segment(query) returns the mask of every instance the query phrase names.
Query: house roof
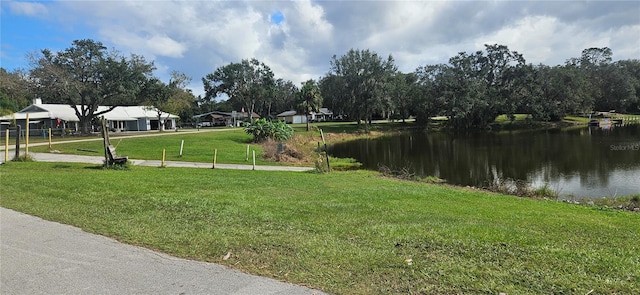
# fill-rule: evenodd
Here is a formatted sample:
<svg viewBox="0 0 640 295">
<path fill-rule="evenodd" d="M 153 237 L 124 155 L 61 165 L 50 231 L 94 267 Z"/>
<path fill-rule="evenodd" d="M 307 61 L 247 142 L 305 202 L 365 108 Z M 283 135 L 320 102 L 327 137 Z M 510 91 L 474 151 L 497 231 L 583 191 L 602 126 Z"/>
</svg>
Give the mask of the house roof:
<svg viewBox="0 0 640 295">
<path fill-rule="evenodd" d="M 54 119 L 59 118 L 65 121 L 79 121 L 74 109 L 70 105 L 58 104 L 33 104 L 11 115 L 4 116 L 0 117 L 0 120 L 26 119 L 26 114 L 29 113 L 29 119 Z M 116 106 L 114 109 L 102 115 L 108 120 L 113 121 L 134 121 L 140 118 L 149 118 L 153 119 L 158 117 L 155 107 L 149 106 Z M 161 112 L 162 118 L 180 118 L 176 115 L 170 114 L 165 112 Z M 100 112 L 108 110 L 110 106 L 99 106 L 97 111 Z"/>
<path fill-rule="evenodd" d="M 193 117 L 194 119 L 198 119 L 211 116 L 211 117 L 216 118 L 226 117 L 230 118 L 234 117 L 232 112 L 227 112 L 213 111 L 211 112 L 195 115 Z M 247 118 L 248 116 L 248 112 L 235 112 L 236 114 L 236 118 L 242 119 L 243 118 Z M 254 118 L 259 118 L 261 117 L 257 113 L 253 112 L 251 116 Z"/>
<path fill-rule="evenodd" d="M 278 117 L 282 117 L 293 116 L 297 114 L 297 112 L 293 110 L 289 111 L 286 111 L 281 113 L 276 116 Z"/>
<path fill-rule="evenodd" d="M 318 113 L 315 114 L 319 114 L 328 115 L 334 115 L 332 114 L 334 113 L 327 108 L 320 108 Z"/>
</svg>

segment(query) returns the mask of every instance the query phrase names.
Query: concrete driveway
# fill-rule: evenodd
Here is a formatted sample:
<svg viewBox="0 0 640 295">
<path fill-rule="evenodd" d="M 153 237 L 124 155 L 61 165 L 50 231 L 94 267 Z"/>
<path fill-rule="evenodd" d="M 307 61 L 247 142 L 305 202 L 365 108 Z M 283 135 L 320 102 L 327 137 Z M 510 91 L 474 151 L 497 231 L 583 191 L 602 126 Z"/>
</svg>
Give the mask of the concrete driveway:
<svg viewBox="0 0 640 295">
<path fill-rule="evenodd" d="M 124 244 L 106 237 L 87 233 L 77 228 L 45 220 L 0 207 L 0 294 L 283 294 L 325 294 L 319 291 L 266 278 L 246 274 L 215 264 L 180 259 L 146 249 Z"/>
</svg>

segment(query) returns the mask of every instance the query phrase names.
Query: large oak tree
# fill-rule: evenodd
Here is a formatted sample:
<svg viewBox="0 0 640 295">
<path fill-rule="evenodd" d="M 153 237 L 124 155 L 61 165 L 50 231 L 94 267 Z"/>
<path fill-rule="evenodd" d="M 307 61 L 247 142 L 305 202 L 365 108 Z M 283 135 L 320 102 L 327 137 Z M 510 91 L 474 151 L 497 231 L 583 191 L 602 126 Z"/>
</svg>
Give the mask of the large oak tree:
<svg viewBox="0 0 640 295">
<path fill-rule="evenodd" d="M 331 61 L 331 68 L 328 76 L 334 76 L 338 78 L 328 78 L 333 83 L 341 83 L 334 88 L 347 92 L 343 97 L 344 112 L 347 112 L 350 118 L 357 120 L 358 124 L 363 120 L 370 122 L 374 113 L 382 111 L 384 107 L 383 103 L 384 91 L 386 84 L 397 70 L 392 56 L 390 55 L 385 59 L 376 53 L 369 50 L 357 50 L 351 49 L 345 55 L 338 57 L 334 55 Z M 326 80 L 324 83 L 326 87 Z"/>
<path fill-rule="evenodd" d="M 41 50 L 41 56 L 36 57 L 30 73 L 35 92 L 47 102 L 68 104 L 73 108 L 80 121 L 81 131 L 84 135 L 90 133 L 92 119 L 110 111 L 119 105 L 136 105 L 139 100 L 139 93 L 141 89 L 150 78 L 154 67 L 153 63 L 147 62 L 142 56 L 132 55 L 128 59 L 114 51 L 108 52 L 106 47 L 100 42 L 87 39 L 73 41 L 72 46 L 62 51 L 56 52 L 47 49 Z M 105 110 L 97 110 L 100 105 L 109 107 Z"/>
</svg>

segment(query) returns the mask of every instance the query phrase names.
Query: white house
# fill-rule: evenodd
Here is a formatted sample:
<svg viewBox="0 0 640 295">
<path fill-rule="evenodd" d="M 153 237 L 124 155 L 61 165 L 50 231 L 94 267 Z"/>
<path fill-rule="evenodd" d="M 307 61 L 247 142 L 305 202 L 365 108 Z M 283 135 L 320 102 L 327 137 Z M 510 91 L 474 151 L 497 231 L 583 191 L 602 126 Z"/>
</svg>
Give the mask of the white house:
<svg viewBox="0 0 640 295">
<path fill-rule="evenodd" d="M 284 121 L 285 123 L 292 124 L 306 123 L 307 121 L 307 116 L 303 114 L 301 115 L 296 113 L 298 112 L 292 110 L 290 111 L 286 111 L 279 114 L 277 116 L 278 119 Z"/>
<path fill-rule="evenodd" d="M 333 119 L 333 112 L 331 111 L 327 108 L 321 108 L 320 107 L 319 112 L 316 112 L 312 113 L 312 121 L 322 122 L 325 121 L 329 121 Z"/>
<path fill-rule="evenodd" d="M 286 122 L 287 123 L 291 123 L 295 124 L 300 123 L 306 123 L 308 118 L 306 114 L 298 114 L 296 111 L 292 110 L 290 111 L 286 111 L 279 114 L 277 116 L 278 119 Z M 320 108 L 318 112 L 310 112 L 310 118 L 311 122 L 316 122 L 329 121 L 333 119 L 333 113 L 327 108 Z"/>
<path fill-rule="evenodd" d="M 76 131 L 80 130 L 79 120 L 71 106 L 63 104 L 43 104 L 40 99 L 36 99 L 33 104 L 13 114 L 0 117 L 3 131 L 13 121 L 25 128 L 26 114 L 29 113 L 30 128 L 55 128 L 70 129 Z M 102 115 L 107 119 L 109 127 L 118 131 L 139 131 L 158 130 L 160 126 L 158 119 L 157 109 L 153 107 L 143 106 L 117 106 L 112 110 Z M 175 129 L 178 116 L 161 111 L 161 117 L 165 122 L 165 129 Z M 98 106 L 98 111 L 104 111 L 110 107 L 104 106 Z"/>
</svg>

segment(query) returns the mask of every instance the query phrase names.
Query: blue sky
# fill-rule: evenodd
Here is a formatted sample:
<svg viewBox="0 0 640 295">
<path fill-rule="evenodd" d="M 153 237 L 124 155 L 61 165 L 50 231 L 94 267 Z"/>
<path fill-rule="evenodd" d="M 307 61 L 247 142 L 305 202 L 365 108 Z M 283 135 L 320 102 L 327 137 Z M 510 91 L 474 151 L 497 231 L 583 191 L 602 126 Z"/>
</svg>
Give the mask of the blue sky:
<svg viewBox="0 0 640 295">
<path fill-rule="evenodd" d="M 591 47 L 610 47 L 614 54 L 614 60 L 640 58 L 640 1 L 321 1 L 124 1 L 2 1 L 0 5 L 1 35 L 0 66 L 8 70 L 29 68 L 28 54 L 46 48 L 54 51 L 68 48 L 75 39 L 95 39 L 125 55 L 138 54 L 155 63 L 157 76 L 166 81 L 172 69 L 183 72 L 192 78 L 191 88 L 195 94 L 203 93 L 201 78 L 222 65 L 254 57 L 270 66 L 277 77 L 291 80 L 298 84 L 308 79 L 316 79 L 327 73 L 331 56 L 344 54 L 350 49 L 370 49 L 384 56 L 392 54 L 400 71 L 408 72 L 427 64 L 444 63 L 459 52 L 481 50 L 484 44 L 503 44 L 523 54 L 528 63 L 553 65 L 560 64 L 572 57 L 578 57 L 583 49 Z"/>
</svg>

